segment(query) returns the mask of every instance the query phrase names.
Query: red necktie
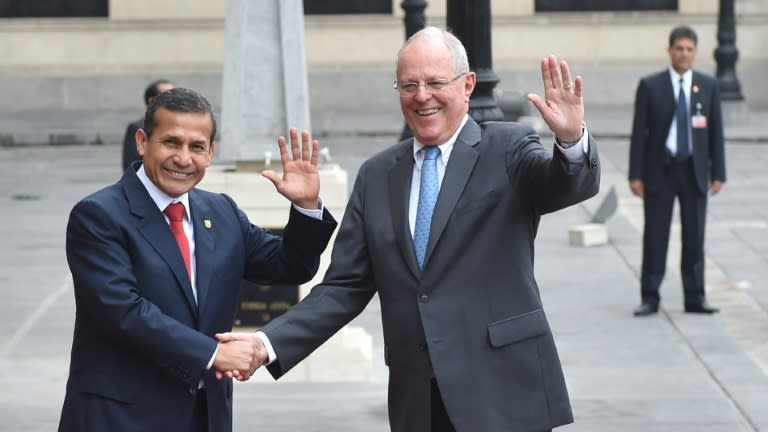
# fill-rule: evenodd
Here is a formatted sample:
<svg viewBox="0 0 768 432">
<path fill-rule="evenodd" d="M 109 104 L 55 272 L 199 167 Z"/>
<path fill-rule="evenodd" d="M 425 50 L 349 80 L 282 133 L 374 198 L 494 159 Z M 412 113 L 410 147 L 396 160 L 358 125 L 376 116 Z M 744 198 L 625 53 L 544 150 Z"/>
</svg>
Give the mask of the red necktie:
<svg viewBox="0 0 768 432">
<path fill-rule="evenodd" d="M 170 228 L 177 242 L 186 266 L 188 274 L 191 281 L 191 269 L 190 250 L 188 240 L 183 227 L 183 219 L 185 212 L 185 208 L 182 202 L 176 202 L 168 205 L 164 211 L 170 221 Z"/>
</svg>

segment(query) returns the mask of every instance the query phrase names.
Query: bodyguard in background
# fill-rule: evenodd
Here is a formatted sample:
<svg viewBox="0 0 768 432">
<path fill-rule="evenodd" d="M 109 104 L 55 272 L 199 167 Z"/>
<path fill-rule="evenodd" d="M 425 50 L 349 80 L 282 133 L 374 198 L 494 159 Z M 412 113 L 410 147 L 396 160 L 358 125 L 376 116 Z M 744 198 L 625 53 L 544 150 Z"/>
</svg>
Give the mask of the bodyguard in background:
<svg viewBox="0 0 768 432">
<path fill-rule="evenodd" d="M 138 130 L 143 128 L 144 124 L 144 116 L 129 124 L 126 128 L 122 146 L 122 170 L 125 171 L 133 161 L 141 159 L 137 147 L 135 135 Z M 146 88 L 144 94 L 144 101 L 147 106 L 158 94 L 174 88 L 174 84 L 169 81 L 164 79 L 160 79 L 149 84 Z"/>
<path fill-rule="evenodd" d="M 641 79 L 637 89 L 630 149 L 629 180 L 631 192 L 644 200 L 645 226 L 643 240 L 643 257 L 641 277 L 641 305 L 634 310 L 634 316 L 646 316 L 657 312 L 660 302 L 659 288 L 664 276 L 673 205 L 676 197 L 679 201 L 682 233 L 681 273 L 684 292 L 684 308 L 686 312 L 711 314 L 719 311 L 706 302 L 704 284 L 704 235 L 708 192 L 714 195 L 718 193 L 726 179 L 723 130 L 719 89 L 716 78 L 692 69 L 697 51 L 697 34 L 690 27 L 681 25 L 670 32 L 668 52 L 671 64 L 669 68 Z"/>
</svg>

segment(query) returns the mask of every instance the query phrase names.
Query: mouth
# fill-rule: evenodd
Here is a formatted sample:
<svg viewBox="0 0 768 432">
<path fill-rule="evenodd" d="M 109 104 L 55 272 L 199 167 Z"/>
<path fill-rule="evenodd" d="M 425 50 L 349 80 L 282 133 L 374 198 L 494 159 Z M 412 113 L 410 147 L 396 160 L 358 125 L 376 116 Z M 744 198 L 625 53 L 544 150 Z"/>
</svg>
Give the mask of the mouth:
<svg viewBox="0 0 768 432">
<path fill-rule="evenodd" d="M 420 116 L 429 116 L 435 114 L 441 110 L 438 108 L 431 108 L 433 109 L 420 110 L 416 110 L 416 113 Z"/>
<path fill-rule="evenodd" d="M 182 179 L 186 179 L 192 176 L 192 173 L 187 173 L 166 169 L 165 171 L 173 177 L 175 178 Z"/>
</svg>

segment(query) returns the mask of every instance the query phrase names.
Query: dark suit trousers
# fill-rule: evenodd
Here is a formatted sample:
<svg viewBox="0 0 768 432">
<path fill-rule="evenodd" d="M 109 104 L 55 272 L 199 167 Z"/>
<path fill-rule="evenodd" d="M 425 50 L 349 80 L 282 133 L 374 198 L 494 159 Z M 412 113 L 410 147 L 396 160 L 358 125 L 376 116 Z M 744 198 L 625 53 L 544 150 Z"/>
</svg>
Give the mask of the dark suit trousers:
<svg viewBox="0 0 768 432">
<path fill-rule="evenodd" d="M 194 410 L 192 417 L 192 422 L 190 430 L 192 432 L 208 432 L 208 420 L 207 397 L 205 389 L 199 389 L 195 397 Z"/>
<path fill-rule="evenodd" d="M 707 194 L 700 191 L 696 184 L 693 164 L 691 158 L 686 162 L 677 162 L 672 159 L 665 167 L 664 184 L 660 187 L 655 187 L 650 192 L 646 189 L 644 204 L 645 224 L 643 242 L 643 259 L 641 281 L 641 296 L 644 303 L 658 304 L 660 300 L 659 288 L 665 273 L 671 220 L 675 197 L 679 199 L 682 237 L 682 248 L 680 269 L 686 304 L 695 304 L 704 300 L 704 235 L 706 214 Z"/>
<path fill-rule="evenodd" d="M 435 379 L 431 379 L 431 432 L 455 432 L 455 429 L 452 424 L 445 408 L 437 383 Z"/>
</svg>

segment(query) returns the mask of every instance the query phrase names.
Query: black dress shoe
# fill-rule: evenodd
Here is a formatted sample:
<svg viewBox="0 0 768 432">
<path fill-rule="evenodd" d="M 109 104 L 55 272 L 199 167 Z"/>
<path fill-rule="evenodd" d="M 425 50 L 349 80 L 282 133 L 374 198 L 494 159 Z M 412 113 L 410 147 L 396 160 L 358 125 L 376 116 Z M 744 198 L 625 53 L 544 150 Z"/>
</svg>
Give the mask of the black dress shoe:
<svg viewBox="0 0 768 432">
<path fill-rule="evenodd" d="M 634 310 L 633 314 L 638 317 L 647 316 L 658 312 L 658 304 L 647 303 L 643 303 Z"/>
<path fill-rule="evenodd" d="M 688 313 L 711 314 L 718 313 L 720 309 L 710 306 L 706 301 L 698 303 L 690 304 L 685 304 L 685 312 Z"/>
</svg>

